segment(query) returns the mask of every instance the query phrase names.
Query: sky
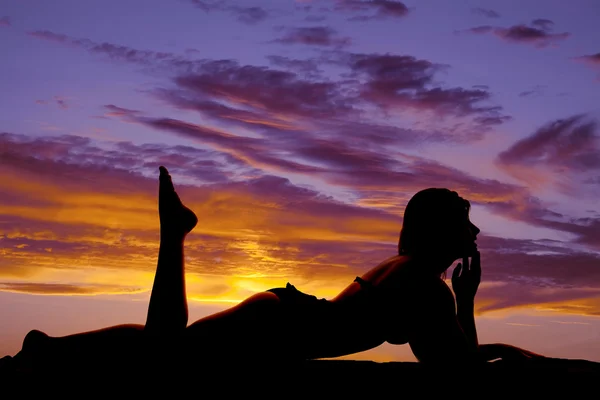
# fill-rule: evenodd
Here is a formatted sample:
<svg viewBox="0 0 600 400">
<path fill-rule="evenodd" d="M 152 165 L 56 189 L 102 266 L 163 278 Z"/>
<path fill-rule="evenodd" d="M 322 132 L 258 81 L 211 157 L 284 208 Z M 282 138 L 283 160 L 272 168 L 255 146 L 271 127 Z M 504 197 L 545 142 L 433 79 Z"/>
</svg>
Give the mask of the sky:
<svg viewBox="0 0 600 400">
<path fill-rule="evenodd" d="M 600 127 L 600 30 L 597 25 L 600 3 L 595 0 L 460 0 L 302 0 L 99 0 L 2 0 L 0 6 L 0 294 L 0 355 L 17 353 L 28 330 L 41 329 L 52 335 L 63 335 L 123 323 L 144 323 L 157 258 L 159 231 L 157 208 L 158 165 L 168 167 L 183 202 L 196 212 L 200 222 L 185 243 L 190 321 L 230 306 L 259 291 L 291 283 L 304 292 L 329 299 L 359 275 L 395 253 L 404 207 L 413 194 L 428 187 L 447 187 L 472 202 L 471 220 L 482 229 L 477 242 L 482 255 L 483 278 L 475 303 L 480 342 L 506 342 L 551 356 L 600 360 Z M 415 361 L 408 346 L 385 345 L 349 358 L 383 361 Z"/>
</svg>

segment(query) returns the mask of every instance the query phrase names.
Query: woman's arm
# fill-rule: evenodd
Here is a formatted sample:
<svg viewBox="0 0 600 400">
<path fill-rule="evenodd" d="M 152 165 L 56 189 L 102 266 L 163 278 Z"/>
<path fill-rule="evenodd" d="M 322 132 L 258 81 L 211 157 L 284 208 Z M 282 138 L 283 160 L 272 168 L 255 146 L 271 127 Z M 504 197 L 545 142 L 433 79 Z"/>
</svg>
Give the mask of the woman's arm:
<svg viewBox="0 0 600 400">
<path fill-rule="evenodd" d="M 448 286 L 440 279 L 432 280 L 416 286 L 410 299 L 411 305 L 408 321 L 409 343 L 413 352 L 419 361 L 430 364 L 452 364 L 475 363 L 481 361 L 478 350 L 477 342 L 466 334 L 458 319 L 453 295 Z"/>
<path fill-rule="evenodd" d="M 465 300 L 459 301 L 457 299 L 457 318 L 458 322 L 469 342 L 474 343 L 477 347 L 478 343 L 478 339 L 474 317 L 474 301 Z"/>
<path fill-rule="evenodd" d="M 463 258 L 463 261 L 457 265 L 452 274 L 452 287 L 456 296 L 457 310 L 457 319 L 464 333 L 469 341 L 478 345 L 478 340 L 474 316 L 474 300 L 481 278 L 480 252 L 476 251 L 473 255 L 470 263 L 467 257 Z"/>
</svg>

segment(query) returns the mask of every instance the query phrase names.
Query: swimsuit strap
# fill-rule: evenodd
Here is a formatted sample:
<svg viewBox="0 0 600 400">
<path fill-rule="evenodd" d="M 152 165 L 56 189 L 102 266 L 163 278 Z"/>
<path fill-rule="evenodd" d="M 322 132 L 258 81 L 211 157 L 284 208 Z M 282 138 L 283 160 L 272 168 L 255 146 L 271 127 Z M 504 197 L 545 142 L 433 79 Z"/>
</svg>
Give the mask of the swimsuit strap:
<svg viewBox="0 0 600 400">
<path fill-rule="evenodd" d="M 372 283 L 365 280 L 358 276 L 357 276 L 354 281 L 360 284 L 361 288 L 366 289 L 373 289 L 374 287 Z"/>
</svg>

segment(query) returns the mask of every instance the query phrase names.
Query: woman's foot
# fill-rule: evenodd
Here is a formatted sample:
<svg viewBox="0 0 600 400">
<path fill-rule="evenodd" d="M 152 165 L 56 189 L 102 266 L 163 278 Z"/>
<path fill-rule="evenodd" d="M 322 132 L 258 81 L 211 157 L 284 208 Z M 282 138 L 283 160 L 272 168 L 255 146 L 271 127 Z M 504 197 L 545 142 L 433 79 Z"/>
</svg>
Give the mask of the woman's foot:
<svg viewBox="0 0 600 400">
<path fill-rule="evenodd" d="M 195 227 L 198 221 L 196 215 L 188 208 L 183 205 L 174 188 L 171 177 L 164 166 L 160 166 L 159 189 L 159 213 L 161 228 L 161 234 L 178 237 L 183 237 Z"/>
</svg>

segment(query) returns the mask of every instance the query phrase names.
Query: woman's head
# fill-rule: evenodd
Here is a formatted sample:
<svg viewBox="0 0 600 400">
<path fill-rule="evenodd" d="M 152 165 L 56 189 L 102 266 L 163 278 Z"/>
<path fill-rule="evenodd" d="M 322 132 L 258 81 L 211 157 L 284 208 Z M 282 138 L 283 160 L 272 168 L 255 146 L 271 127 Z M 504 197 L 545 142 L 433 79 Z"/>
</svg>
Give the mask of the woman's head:
<svg viewBox="0 0 600 400">
<path fill-rule="evenodd" d="M 455 260 L 462 257 L 470 256 L 476 250 L 475 239 L 480 230 L 469 221 L 470 203 L 459 196 L 456 192 L 441 188 L 429 188 L 416 193 L 410 200 L 406 206 L 398 248 L 400 254 L 436 256 Z"/>
</svg>

